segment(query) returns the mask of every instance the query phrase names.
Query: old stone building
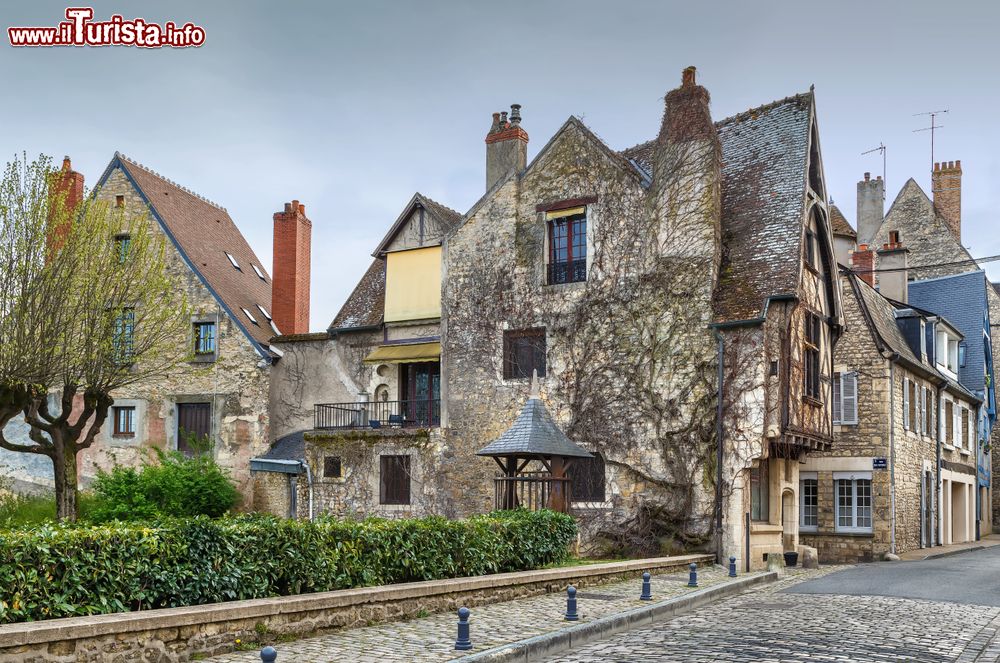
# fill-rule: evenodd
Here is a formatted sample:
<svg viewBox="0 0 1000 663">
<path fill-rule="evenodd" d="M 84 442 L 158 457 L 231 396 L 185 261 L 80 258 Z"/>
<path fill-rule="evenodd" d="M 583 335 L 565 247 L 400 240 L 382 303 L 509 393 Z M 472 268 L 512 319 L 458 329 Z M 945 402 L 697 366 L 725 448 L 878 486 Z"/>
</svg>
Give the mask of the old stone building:
<svg viewBox="0 0 1000 663">
<path fill-rule="evenodd" d="M 375 254 L 376 260 L 326 334 L 275 339 L 284 354 L 272 384 L 272 420 L 278 442 L 254 467 L 293 476 L 298 514 L 312 493 L 312 507 L 344 512 L 469 514 L 496 506 L 495 464 L 475 454 L 506 431 L 526 405 L 531 375 L 539 375 L 540 401 L 569 438 L 593 455 L 568 464 L 573 509 L 591 542 L 615 546 L 710 546 L 756 567 L 770 554 L 798 548 L 799 460 L 830 445 L 832 348 L 842 323 L 813 92 L 796 95 L 715 123 L 710 116 L 709 95 L 689 68 L 681 86 L 668 94 L 658 138 L 623 151 L 613 150 L 572 116 L 528 164 L 528 137 L 517 106 L 494 117 L 486 138 L 487 193 L 464 214 L 444 218 L 426 201 L 406 210 Z M 430 259 L 405 254 L 441 245 L 439 313 L 424 306 L 425 292 L 401 292 L 408 310 L 396 310 L 394 277 L 430 273 Z M 440 406 L 429 418 L 397 411 L 426 394 Z M 442 234 L 421 237 L 414 219 L 435 216 Z M 523 470 L 544 483 L 552 470 L 543 460 Z M 293 417 L 276 412 L 288 400 L 302 405 Z M 285 373 L 298 363 L 302 378 Z"/>
<path fill-rule="evenodd" d="M 109 469 L 115 464 L 138 465 L 148 458 L 150 448 L 191 453 L 195 438 L 207 439 L 218 462 L 229 470 L 250 504 L 249 458 L 267 449 L 269 439 L 268 394 L 271 368 L 281 354 L 269 342 L 280 330 L 307 331 L 308 318 L 309 238 L 311 224 L 297 200 L 275 215 L 275 284 L 225 209 L 117 152 L 94 187 L 92 195 L 122 209 L 135 223 L 144 218 L 163 236 L 167 250 L 167 268 L 190 308 L 190 325 L 176 343 L 189 351 L 188 360 L 167 373 L 114 392 L 115 403 L 95 443 L 79 455 L 79 474 L 85 481 L 99 469 Z M 35 479 L 43 483 L 51 474 L 51 467 L 37 467 Z M 128 236 L 111 237 L 127 250 Z M 128 328 L 126 334 L 141 334 L 143 330 Z M 83 176 L 73 172 L 82 190 Z"/>
<path fill-rule="evenodd" d="M 976 502 L 980 535 L 986 533 L 1000 513 L 991 470 L 996 451 L 991 442 L 998 435 L 992 358 L 1000 349 L 996 332 L 1000 319 L 1000 297 L 995 284 L 991 284 L 962 241 L 961 230 L 962 165 L 960 161 L 936 163 L 931 174 L 932 198 L 911 178 L 903 185 L 888 211 L 884 213 L 884 181 L 866 176 L 858 185 L 858 246 L 851 259 L 852 268 L 860 274 L 871 273 L 874 286 L 892 299 L 908 281 L 915 304 L 950 318 L 965 336 L 962 352 L 964 360 L 968 347 L 973 350 L 967 355 L 976 362 L 962 368 L 959 382 L 983 401 L 977 416 L 978 444 L 975 453 L 979 456 Z M 934 280 L 950 276 L 956 278 L 932 284 Z M 956 304 L 965 310 L 961 313 L 955 309 Z"/>
<path fill-rule="evenodd" d="M 846 329 L 834 350 L 833 449 L 807 457 L 799 472 L 800 490 L 799 520 L 803 540 L 818 549 L 821 562 L 871 561 L 921 547 L 969 541 L 975 539 L 976 417 L 981 400 L 958 382 L 959 368 L 950 351 L 963 339 L 961 334 L 947 319 L 907 304 L 906 291 L 897 293 L 897 300 L 889 300 L 870 285 L 871 272 L 860 277 L 846 269 L 842 275 Z"/>
</svg>

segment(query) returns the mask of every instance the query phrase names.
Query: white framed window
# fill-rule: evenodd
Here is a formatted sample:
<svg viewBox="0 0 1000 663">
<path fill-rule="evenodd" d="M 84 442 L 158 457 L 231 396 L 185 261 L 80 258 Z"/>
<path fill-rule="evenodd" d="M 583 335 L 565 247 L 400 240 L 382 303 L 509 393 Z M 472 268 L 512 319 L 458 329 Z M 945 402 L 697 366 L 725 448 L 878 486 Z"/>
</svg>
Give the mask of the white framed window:
<svg viewBox="0 0 1000 663">
<path fill-rule="evenodd" d="M 837 532 L 856 533 L 872 533 L 872 495 L 871 472 L 834 472 L 835 521 L 835 528 Z"/>
<path fill-rule="evenodd" d="M 240 270 L 241 269 L 237 261 L 233 255 L 227 252 L 225 254 L 229 261 L 235 269 Z"/>
<path fill-rule="evenodd" d="M 818 527 L 818 478 L 816 473 L 809 473 L 801 472 L 800 476 L 799 489 L 799 519 L 800 531 L 816 531 Z"/>
<path fill-rule="evenodd" d="M 256 305 L 257 308 L 268 321 L 272 321 L 272 317 L 264 307 L 259 304 Z"/>
<path fill-rule="evenodd" d="M 843 425 L 858 425 L 857 372 L 852 372 L 834 373 L 833 388 L 833 423 Z"/>
<path fill-rule="evenodd" d="M 241 307 L 241 309 L 246 316 L 254 325 L 258 325 L 258 323 L 256 319 L 251 313 L 248 309 Z"/>
<path fill-rule="evenodd" d="M 262 281 L 266 281 L 266 278 L 261 269 L 255 264 L 251 263 L 251 265 L 253 269 L 256 274 Z"/>
</svg>

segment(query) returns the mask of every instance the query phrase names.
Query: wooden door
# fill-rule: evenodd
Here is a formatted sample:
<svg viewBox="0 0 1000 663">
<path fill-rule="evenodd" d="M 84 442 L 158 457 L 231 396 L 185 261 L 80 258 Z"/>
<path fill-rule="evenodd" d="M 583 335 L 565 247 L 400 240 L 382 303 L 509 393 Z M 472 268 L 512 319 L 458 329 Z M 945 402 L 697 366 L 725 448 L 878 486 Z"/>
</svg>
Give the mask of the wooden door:
<svg viewBox="0 0 1000 663">
<path fill-rule="evenodd" d="M 188 456 L 194 455 L 196 449 L 190 445 L 189 440 L 190 436 L 194 436 L 200 439 L 211 438 L 211 403 L 181 403 L 176 406 L 178 415 L 177 450 Z"/>
</svg>

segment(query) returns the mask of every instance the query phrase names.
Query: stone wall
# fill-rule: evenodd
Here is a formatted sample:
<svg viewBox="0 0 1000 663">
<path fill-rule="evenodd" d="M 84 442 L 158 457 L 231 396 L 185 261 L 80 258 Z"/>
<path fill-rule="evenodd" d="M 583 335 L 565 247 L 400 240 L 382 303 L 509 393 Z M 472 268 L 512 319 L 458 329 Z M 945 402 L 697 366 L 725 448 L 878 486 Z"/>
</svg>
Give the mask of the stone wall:
<svg viewBox="0 0 1000 663">
<path fill-rule="evenodd" d="M 569 583 L 579 588 L 639 577 L 642 572 L 667 573 L 685 569 L 689 563 L 711 564 L 712 556 L 691 555 L 682 557 L 647 559 L 585 566 L 412 583 L 208 605 L 62 619 L 0 626 L 0 663 L 54 663 L 144 661 L 167 663 L 197 660 L 235 650 L 236 639 L 255 643 L 264 631 L 269 639 L 305 637 L 333 630 L 411 618 L 431 612 L 454 611 L 461 605 L 472 608 L 527 596 L 564 591 Z"/>
</svg>

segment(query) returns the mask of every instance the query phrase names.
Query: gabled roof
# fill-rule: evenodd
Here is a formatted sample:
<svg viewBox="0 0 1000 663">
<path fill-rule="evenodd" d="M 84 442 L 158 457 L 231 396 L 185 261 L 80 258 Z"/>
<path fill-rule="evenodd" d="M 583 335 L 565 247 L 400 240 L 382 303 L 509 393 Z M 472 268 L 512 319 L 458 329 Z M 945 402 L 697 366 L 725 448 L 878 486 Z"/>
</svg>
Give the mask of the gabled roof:
<svg viewBox="0 0 1000 663">
<path fill-rule="evenodd" d="M 363 276 L 329 326 L 330 331 L 340 330 L 359 329 L 375 327 L 382 323 L 384 312 L 386 262 L 384 258 L 376 258 Z"/>
<path fill-rule="evenodd" d="M 798 289 L 804 204 L 807 182 L 807 169 L 814 96 L 809 91 L 749 110 L 716 123 L 722 150 L 722 214 L 723 264 L 714 304 L 717 321 L 745 320 L 760 316 L 769 296 L 795 294 Z M 648 174 L 653 172 L 654 140 L 623 150 L 620 154 Z"/>
<path fill-rule="evenodd" d="M 479 451 L 476 455 L 497 457 L 514 456 L 525 458 L 534 458 L 555 456 L 589 458 L 593 455 L 583 449 L 569 439 L 557 425 L 540 399 L 537 392 L 537 382 L 534 382 L 530 396 L 512 426 L 497 439 Z"/>
<path fill-rule="evenodd" d="M 101 188 L 116 168 L 120 168 L 146 202 L 152 214 L 186 263 L 199 278 L 262 356 L 270 357 L 269 340 L 278 333 L 259 309 L 258 304 L 270 315 L 272 283 L 267 271 L 225 209 L 117 152 L 97 184 Z M 241 310 L 248 310 L 257 321 L 255 325 Z M 233 256 L 240 268 L 236 269 L 227 257 L 227 253 Z M 263 279 L 256 274 L 255 267 L 264 275 Z"/>
<path fill-rule="evenodd" d="M 855 230 L 846 219 L 839 208 L 836 205 L 830 204 L 830 215 L 832 234 L 856 238 L 857 234 Z"/>
<path fill-rule="evenodd" d="M 417 208 L 422 207 L 438 220 L 442 229 L 445 234 L 460 223 L 462 214 L 417 192 L 413 196 L 372 254 L 375 258 L 380 256 Z"/>
</svg>

